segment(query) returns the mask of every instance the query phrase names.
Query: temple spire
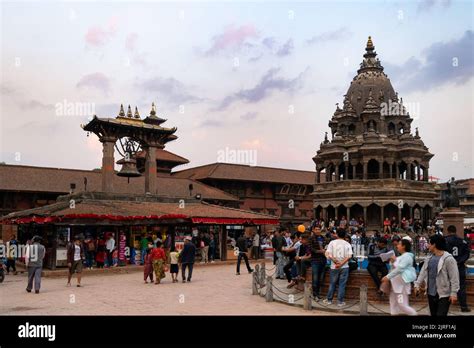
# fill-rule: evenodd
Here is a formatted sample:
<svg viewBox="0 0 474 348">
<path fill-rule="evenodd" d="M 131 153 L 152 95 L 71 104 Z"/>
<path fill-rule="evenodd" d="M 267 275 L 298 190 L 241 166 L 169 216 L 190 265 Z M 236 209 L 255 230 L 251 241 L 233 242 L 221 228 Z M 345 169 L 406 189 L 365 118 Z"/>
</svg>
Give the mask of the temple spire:
<svg viewBox="0 0 474 348">
<path fill-rule="evenodd" d="M 383 71 L 383 68 L 378 58 L 376 58 L 377 54 L 375 51 L 375 47 L 372 41 L 371 35 L 370 37 L 369 35 L 368 39 L 365 50 L 367 50 L 366 51 L 363 56 L 363 60 L 360 65 L 360 69 L 358 70 L 358 74 L 366 70 L 371 70 L 375 69 L 378 70 Z"/>
<path fill-rule="evenodd" d="M 367 40 L 366 50 L 367 50 L 374 47 L 371 37 L 372 36 L 368 36 L 368 42 Z"/>
<path fill-rule="evenodd" d="M 375 47 L 372 41 L 371 36 L 369 36 L 368 39 L 366 46 L 366 52 L 364 55 L 365 58 L 375 58 L 377 55 L 375 51 L 374 52 Z"/>
<path fill-rule="evenodd" d="M 156 107 L 154 102 L 152 102 L 152 104 L 150 114 L 151 117 L 156 116 Z"/>
<path fill-rule="evenodd" d="M 131 107 L 132 106 L 128 105 L 127 117 L 132 118 L 133 115 L 132 114 Z"/>
<path fill-rule="evenodd" d="M 364 107 L 363 112 L 370 112 L 378 109 L 379 107 L 379 106 L 374 99 L 372 95 L 372 88 L 369 89 L 369 94 Z"/>
<path fill-rule="evenodd" d="M 135 108 L 134 118 L 139 119 L 140 119 L 140 117 L 137 106 Z"/>
<path fill-rule="evenodd" d="M 123 104 L 121 104 L 120 109 L 118 116 L 121 117 L 125 117 L 125 113 L 124 111 Z"/>
</svg>

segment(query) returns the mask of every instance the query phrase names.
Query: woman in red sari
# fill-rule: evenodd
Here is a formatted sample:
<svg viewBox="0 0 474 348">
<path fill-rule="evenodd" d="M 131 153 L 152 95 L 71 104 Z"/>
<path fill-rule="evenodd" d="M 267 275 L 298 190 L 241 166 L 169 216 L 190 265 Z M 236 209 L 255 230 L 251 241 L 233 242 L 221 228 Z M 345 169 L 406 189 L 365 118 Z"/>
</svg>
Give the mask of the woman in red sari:
<svg viewBox="0 0 474 348">
<path fill-rule="evenodd" d="M 166 255 L 164 250 L 162 246 L 162 242 L 161 241 L 157 241 L 156 246 L 152 251 L 151 253 L 151 257 L 153 265 L 153 269 L 155 273 L 155 284 L 159 284 L 161 281 L 161 279 L 165 278 L 165 271 Z"/>
<path fill-rule="evenodd" d="M 146 254 L 144 257 L 144 279 L 145 283 L 148 283 L 148 276 L 150 279 L 152 284 L 153 282 L 153 269 L 152 250 L 153 249 L 149 248 L 146 250 Z"/>
</svg>

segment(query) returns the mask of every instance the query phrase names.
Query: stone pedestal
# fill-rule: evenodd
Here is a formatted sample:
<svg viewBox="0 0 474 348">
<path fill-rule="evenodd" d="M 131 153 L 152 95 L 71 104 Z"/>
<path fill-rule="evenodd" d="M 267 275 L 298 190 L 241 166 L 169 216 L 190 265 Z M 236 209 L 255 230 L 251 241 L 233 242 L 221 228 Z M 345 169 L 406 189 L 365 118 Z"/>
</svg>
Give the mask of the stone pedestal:
<svg viewBox="0 0 474 348">
<path fill-rule="evenodd" d="M 446 208 L 440 214 L 443 220 L 443 234 L 447 236 L 447 230 L 448 226 L 453 225 L 456 227 L 456 232 L 459 237 L 464 239 L 464 217 L 466 213 L 461 211 L 460 208 Z"/>
</svg>

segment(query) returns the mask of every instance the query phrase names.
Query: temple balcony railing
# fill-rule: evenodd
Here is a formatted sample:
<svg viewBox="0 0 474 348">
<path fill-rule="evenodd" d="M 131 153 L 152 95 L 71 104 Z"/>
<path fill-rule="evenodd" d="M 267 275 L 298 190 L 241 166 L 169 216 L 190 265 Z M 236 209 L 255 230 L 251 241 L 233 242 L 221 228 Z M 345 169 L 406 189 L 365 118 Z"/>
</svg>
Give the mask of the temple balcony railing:
<svg viewBox="0 0 474 348">
<path fill-rule="evenodd" d="M 430 191 L 434 190 L 434 183 L 425 181 L 398 179 L 390 178 L 392 179 L 367 179 L 369 180 L 354 179 L 316 183 L 314 187 L 314 192 L 327 191 L 337 189 L 360 189 L 373 190 L 378 188 L 391 189 L 423 190 Z"/>
</svg>

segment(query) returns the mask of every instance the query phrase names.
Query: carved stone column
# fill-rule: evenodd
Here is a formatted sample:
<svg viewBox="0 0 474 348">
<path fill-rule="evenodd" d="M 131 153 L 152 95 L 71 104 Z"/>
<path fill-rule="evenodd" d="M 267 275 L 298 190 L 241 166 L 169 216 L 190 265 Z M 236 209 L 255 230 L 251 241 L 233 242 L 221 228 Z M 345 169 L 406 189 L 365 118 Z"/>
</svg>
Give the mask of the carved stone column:
<svg viewBox="0 0 474 348">
<path fill-rule="evenodd" d="M 115 171 L 114 170 L 115 161 L 114 160 L 114 147 L 116 140 L 115 138 L 104 137 L 100 139 L 103 145 L 102 169 L 102 192 L 113 192 L 113 184 Z"/>
<path fill-rule="evenodd" d="M 146 153 L 145 162 L 145 193 L 157 194 L 157 176 L 156 153 L 156 146 L 147 146 L 145 149 Z"/>
</svg>

